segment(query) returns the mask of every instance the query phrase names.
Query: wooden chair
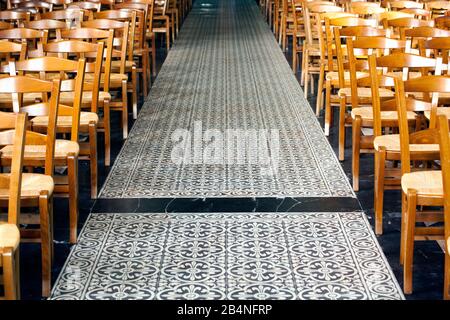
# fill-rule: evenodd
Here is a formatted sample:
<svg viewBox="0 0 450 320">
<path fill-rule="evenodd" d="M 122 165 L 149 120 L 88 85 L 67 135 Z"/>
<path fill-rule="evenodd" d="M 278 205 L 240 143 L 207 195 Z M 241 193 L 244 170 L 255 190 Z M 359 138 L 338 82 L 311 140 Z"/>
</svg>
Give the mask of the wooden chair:
<svg viewBox="0 0 450 320">
<path fill-rule="evenodd" d="M 345 28 L 343 38 L 360 35 L 369 36 L 385 36 L 385 31 L 380 29 L 374 28 L 375 20 L 359 18 L 351 16 L 345 17 L 329 18 L 325 16 L 325 24 L 326 44 L 328 69 L 325 76 L 325 135 L 329 136 L 329 131 L 332 123 L 333 113 L 332 106 L 340 107 L 340 100 L 338 96 L 332 94 L 332 90 L 341 88 L 339 86 L 348 86 L 349 76 L 349 71 L 344 71 L 340 72 L 340 68 L 345 66 L 344 61 L 347 55 L 346 46 L 341 44 L 341 39 L 335 39 L 335 29 Z M 357 73 L 358 77 L 366 76 L 364 73 Z M 342 59 L 338 60 L 338 52 Z M 341 37 L 340 32 L 338 37 Z"/>
<path fill-rule="evenodd" d="M 135 38 L 134 49 L 133 51 L 136 58 L 137 55 L 137 69 L 143 76 L 144 85 L 143 92 L 144 97 L 146 97 L 148 92 L 148 87 L 151 80 L 150 72 L 149 53 L 151 56 L 151 67 L 153 76 L 156 76 L 156 41 L 152 26 L 153 22 L 153 9 L 152 4 L 144 3 L 135 3 L 125 2 L 113 5 L 115 9 L 125 11 L 135 11 L 136 13 Z M 144 70 L 148 70 L 144 74 Z"/>
<path fill-rule="evenodd" d="M 388 35 L 392 37 L 397 37 L 403 40 L 405 39 L 405 30 L 407 29 L 426 26 L 430 27 L 434 27 L 434 21 L 430 20 L 424 20 L 412 18 L 400 18 L 396 19 L 387 19 L 383 20 L 383 24 L 384 28 L 389 29 Z"/>
<path fill-rule="evenodd" d="M 61 38 L 61 30 L 67 29 L 67 24 L 64 22 L 59 20 L 45 19 L 30 21 L 24 23 L 25 28 L 38 30 L 45 31 L 44 36 L 44 43 L 46 43 L 50 40 L 55 40 Z"/>
<path fill-rule="evenodd" d="M 350 4 L 349 11 L 358 15 L 358 16 L 362 18 L 369 19 L 373 18 L 374 16 L 382 13 L 386 11 L 386 9 L 385 8 L 381 8 L 380 3 L 374 2 L 356 1 L 358 2 L 350 2 Z"/>
<path fill-rule="evenodd" d="M 421 145 L 422 144 L 439 143 L 439 133 L 436 127 L 436 110 L 439 92 L 450 92 L 450 78 L 443 76 L 424 76 L 406 81 L 395 79 L 396 103 L 398 107 L 401 151 L 402 175 L 401 181 L 402 193 L 402 225 L 401 240 L 400 261 L 403 265 L 404 291 L 407 295 L 412 293 L 412 273 L 414 246 L 414 240 L 439 240 L 444 239 L 444 228 L 440 226 L 417 226 L 416 222 L 442 222 L 444 219 L 441 211 L 431 210 L 424 210 L 425 207 L 441 207 L 444 203 L 444 197 L 441 171 L 436 170 L 430 171 L 412 171 L 410 164 L 413 159 L 411 152 L 411 144 Z M 408 107 L 406 100 L 406 92 L 420 92 L 432 95 L 431 108 L 432 120 L 428 129 L 411 133 L 410 134 L 406 118 Z"/>
<path fill-rule="evenodd" d="M 23 23 L 27 21 L 30 21 L 31 16 L 30 12 L 10 11 L 0 11 L 0 21 L 9 23 L 13 28 L 23 27 Z"/>
<path fill-rule="evenodd" d="M 443 295 L 445 300 L 450 300 L 450 195 L 450 147 L 449 128 L 447 119 L 442 116 L 438 116 L 439 132 L 439 143 L 441 154 L 441 162 L 443 186 L 444 198 L 444 223 L 445 253 L 444 278 L 444 293 Z"/>
<path fill-rule="evenodd" d="M 52 10 L 50 11 L 62 10 L 67 8 L 73 1 L 74 0 L 44 0 L 47 2 L 52 4 Z"/>
<path fill-rule="evenodd" d="M 127 94 L 129 85 L 128 76 L 126 69 L 126 62 L 133 63 L 129 59 L 131 55 L 129 51 L 129 32 L 130 24 L 126 21 L 124 22 L 115 20 L 103 19 L 97 19 L 88 21 L 82 23 L 82 27 L 107 31 L 110 30 L 114 30 L 113 46 L 111 64 L 111 71 L 110 76 L 109 89 L 121 90 L 121 99 L 113 99 L 110 103 L 111 110 L 122 112 L 122 118 L 123 136 L 126 140 L 128 133 L 128 101 Z M 137 94 L 132 94 L 132 102 L 133 114 L 135 114 L 137 119 Z M 134 74 L 134 81 L 136 84 L 136 71 Z M 131 80 L 130 85 L 134 82 Z"/>
<path fill-rule="evenodd" d="M 8 198 L 8 219 L 7 223 L 0 223 L 0 266 L 3 270 L 2 281 L 4 289 L 4 298 L 7 300 L 16 300 L 20 299 L 19 263 L 19 254 L 20 232 L 18 227 L 20 212 L 20 207 L 22 176 L 22 165 L 25 141 L 26 123 L 26 114 L 21 113 L 17 114 L 0 112 L 0 142 L 13 145 L 13 158 L 10 174 L 0 174 L 1 193 L 4 193 Z M 13 129 L 13 134 L 10 133 Z"/>
<path fill-rule="evenodd" d="M 426 52 L 420 52 L 419 45 L 419 40 L 427 40 L 433 38 L 450 37 L 450 31 L 433 27 L 425 26 L 417 27 L 404 30 L 405 37 L 407 41 L 407 48 L 412 54 L 412 50 L 416 50 L 420 54 L 424 56 L 426 55 Z"/>
<path fill-rule="evenodd" d="M 37 18 L 39 18 L 39 14 L 51 11 L 52 11 L 53 4 L 43 1 L 35 0 L 29 0 L 31 1 L 26 1 L 22 2 L 22 1 L 18 2 L 15 8 L 16 9 L 23 9 L 27 8 L 32 10 L 29 11 L 34 14 Z"/>
<path fill-rule="evenodd" d="M 153 21 L 152 32 L 156 34 L 159 33 L 165 33 L 166 47 L 167 53 L 170 49 L 171 41 L 171 30 L 173 30 L 173 22 L 170 17 L 167 11 L 169 4 L 169 0 L 153 0 Z M 174 33 L 172 36 L 174 40 Z"/>
<path fill-rule="evenodd" d="M 18 43 L 6 41 L 0 41 L 0 57 L 1 55 L 0 63 L 0 67 L 3 67 L 9 65 L 9 62 L 16 59 L 21 60 L 25 59 L 27 51 L 26 48 L 26 43 Z M 7 97 L 1 98 L 0 96 L 0 101 L 4 101 Z M 9 99 L 5 100 L 9 101 Z"/>
<path fill-rule="evenodd" d="M 398 128 L 398 121 L 385 121 L 386 117 L 381 114 L 387 112 L 396 114 L 396 109 L 395 100 L 390 100 L 384 103 L 381 102 L 378 96 L 380 81 L 379 77 L 375 76 L 378 72 L 377 69 L 388 70 L 400 70 L 400 72 L 394 72 L 384 73 L 383 80 L 384 86 L 392 86 L 394 81 L 393 77 L 386 77 L 386 74 L 405 80 L 415 77 L 428 75 L 429 70 L 439 74 L 441 70 L 441 65 L 442 59 L 434 59 L 406 53 L 393 53 L 393 54 L 377 58 L 373 55 L 369 57 L 369 62 L 371 78 L 371 88 L 373 100 L 372 104 L 374 119 L 373 123 L 374 137 L 373 143 L 375 152 L 374 204 L 375 218 L 375 231 L 379 236 L 383 231 L 383 212 L 384 190 L 400 189 L 401 170 L 395 165 L 388 165 L 388 163 L 394 163 L 400 160 L 400 138 L 398 134 L 390 134 L 393 130 L 387 132 L 386 128 Z M 439 151 L 434 144 L 428 145 L 424 144 L 419 147 L 411 144 L 411 153 L 415 161 L 425 161 L 439 159 Z M 410 119 L 415 113 L 430 111 L 430 103 L 407 98 L 408 109 L 411 114 Z M 416 116 L 416 120 L 409 119 L 409 126 L 419 128 L 422 124 L 422 117 Z M 411 70 L 421 70 L 418 72 Z M 385 131 L 383 135 L 383 127 Z"/>
<path fill-rule="evenodd" d="M 23 173 L 22 179 L 21 206 L 39 208 L 38 222 L 32 217 L 21 217 L 20 223 L 29 223 L 31 218 L 32 224 L 39 224 L 39 230 L 27 229 L 21 229 L 21 239 L 29 239 L 33 242 L 40 241 L 42 254 L 42 294 L 45 298 L 50 294 L 51 282 L 51 271 L 53 247 L 51 222 L 52 218 L 52 206 L 54 186 L 53 175 L 54 166 L 56 118 L 58 110 L 58 104 L 61 81 L 56 79 L 51 82 L 24 76 L 17 76 L 0 79 L 0 92 L 15 95 L 36 92 L 42 93 L 43 98 L 50 94 L 49 102 L 44 104 L 40 103 L 29 106 L 22 106 L 19 99 L 13 99 L 13 112 L 26 112 L 32 115 L 48 115 L 49 123 L 46 134 L 27 131 L 23 165 L 29 167 L 39 166 L 44 168 L 44 174 L 34 173 Z M 0 150 L 1 166 L 11 166 L 13 155 L 13 146 L 7 145 Z M 0 194 L 0 199 L 3 206 L 7 205 L 8 196 Z M 37 150 L 40 156 L 32 156 Z"/>
<path fill-rule="evenodd" d="M 317 31 L 322 31 L 318 33 L 320 49 L 320 66 L 319 73 L 318 90 L 316 102 L 316 116 L 319 116 L 322 109 L 324 100 L 323 97 L 323 92 L 324 88 L 331 88 L 329 81 L 333 74 L 337 74 L 337 66 L 335 56 L 334 40 L 332 38 L 328 39 L 328 29 L 330 29 L 329 21 L 331 20 L 345 18 L 355 17 L 355 14 L 343 12 L 323 12 L 325 13 L 316 14 L 316 20 L 321 22 L 318 24 Z"/>
<path fill-rule="evenodd" d="M 43 50 L 48 54 L 58 54 L 68 56 L 74 59 L 79 59 L 84 56 L 87 60 L 85 72 L 85 81 L 83 87 L 84 90 L 81 99 L 81 108 L 89 111 L 82 111 L 80 115 L 80 132 L 89 134 L 89 139 L 86 143 L 78 141 L 80 145 L 80 160 L 88 160 L 90 163 L 90 174 L 91 198 L 96 198 L 97 194 L 98 176 L 97 172 L 98 168 L 97 158 L 97 132 L 103 131 L 105 138 L 105 164 L 110 165 L 110 150 L 111 146 L 110 129 L 110 115 L 109 102 L 111 99 L 109 92 L 100 90 L 101 85 L 100 80 L 102 72 L 102 67 L 104 60 L 101 58 L 104 54 L 104 43 L 90 43 L 78 40 L 66 40 L 47 44 Z M 61 93 L 60 104 L 74 106 L 76 99 L 75 91 Z M 103 119 L 99 113 L 100 107 L 103 107 Z M 66 122 L 65 125 L 66 129 L 72 125 Z"/>
<path fill-rule="evenodd" d="M 386 11 L 379 14 L 375 15 L 379 23 L 379 25 L 384 26 L 386 25 L 386 21 L 395 19 L 406 18 L 414 18 L 414 16 L 413 14 L 397 11 Z"/>
<path fill-rule="evenodd" d="M 12 41 L 21 43 L 26 42 L 27 44 L 27 56 L 33 56 L 42 55 L 42 45 L 45 44 L 47 39 L 48 39 L 47 32 L 43 31 L 25 28 L 14 28 L 12 29 L 0 30 L 0 39 Z"/>
<path fill-rule="evenodd" d="M 431 20 L 431 13 L 430 11 L 426 9 L 414 8 L 406 8 L 399 11 L 401 12 L 414 15 L 414 18 L 425 20 Z"/>
<path fill-rule="evenodd" d="M 373 100 L 372 91 L 361 80 L 357 78 L 356 71 L 368 71 L 368 62 L 366 58 L 359 59 L 356 57 L 374 51 L 378 54 L 382 53 L 385 55 L 395 50 L 400 51 L 404 51 L 406 42 L 402 40 L 398 40 L 381 37 L 359 37 L 354 40 L 348 39 L 347 45 L 349 60 L 350 82 L 350 91 L 352 127 L 352 165 L 353 187 L 353 191 L 359 191 L 359 175 L 360 153 L 373 153 L 373 136 L 363 134 L 361 128 L 373 128 Z M 380 99 L 386 99 L 393 98 L 394 94 L 389 88 L 379 88 L 377 93 Z M 397 121 L 397 115 L 394 113 L 382 114 L 382 121 L 391 123 Z M 346 90 L 340 89 L 343 95 L 348 98 Z M 416 115 L 409 114 L 413 121 Z"/>
<path fill-rule="evenodd" d="M 446 11 L 450 10 L 450 2 L 448 1 L 431 1 L 425 3 L 425 8 L 430 11 L 432 12 L 432 18 L 436 16 L 443 15 L 444 15 Z"/>
<path fill-rule="evenodd" d="M 411 1 L 396 0 L 392 1 L 387 1 L 387 6 L 388 10 L 393 11 L 400 11 L 403 9 L 422 9 L 424 8 L 424 4 L 420 2 L 415 1 Z"/>
<path fill-rule="evenodd" d="M 334 5 L 330 5 L 316 4 L 316 2 L 312 2 L 304 4 L 303 8 L 306 37 L 303 47 L 302 60 L 304 91 L 305 98 L 308 98 L 308 84 L 311 80 L 311 93 L 314 93 L 314 81 L 312 76 L 315 74 L 320 74 L 323 69 L 321 66 L 325 61 L 325 56 L 321 56 L 325 51 L 320 49 L 325 45 L 320 41 L 324 39 L 319 35 L 326 31 L 320 20 L 320 13 L 331 12 L 342 12 L 343 9 Z M 319 80 L 319 89 L 321 93 L 323 86 L 324 71 Z"/>
<path fill-rule="evenodd" d="M 80 146 L 78 142 L 79 129 L 81 126 L 80 119 L 83 118 L 82 126 L 87 127 L 93 117 L 95 121 L 95 114 L 80 114 L 81 96 L 83 91 L 85 68 L 85 60 L 73 61 L 55 57 L 42 57 L 28 60 L 18 61 L 10 65 L 10 71 L 12 75 L 19 74 L 24 74 L 30 76 L 37 76 L 44 80 L 51 78 L 56 73 L 60 78 L 62 82 L 60 96 L 66 92 L 74 93 L 74 100 L 71 106 L 60 104 L 58 108 L 56 129 L 56 133 L 60 133 L 65 135 L 70 134 L 71 140 L 67 140 L 57 139 L 55 143 L 55 152 L 54 159 L 55 165 L 68 167 L 67 175 L 62 175 L 54 176 L 54 195 L 59 196 L 68 197 L 69 201 L 70 243 L 76 243 L 77 234 L 78 200 L 78 160 L 80 152 Z M 46 115 L 40 115 L 39 112 L 29 114 L 36 116 L 30 120 L 33 131 L 47 132 L 49 124 L 49 117 Z M 31 160 L 37 157 L 45 158 L 44 151 L 36 151 L 31 154 L 25 153 L 25 160 Z M 75 79 L 69 79 L 68 75 L 75 74 Z"/>
<path fill-rule="evenodd" d="M 131 83 L 128 83 L 128 92 L 132 93 L 133 114 L 133 118 L 137 119 L 137 81 L 137 76 L 138 72 L 136 63 L 134 60 L 134 47 L 136 32 L 136 16 L 137 12 L 133 10 L 109 10 L 105 11 L 102 11 L 94 15 L 96 19 L 109 19 L 128 23 L 130 27 L 126 52 L 125 64 L 123 70 L 121 70 L 121 60 L 113 60 L 111 63 L 111 73 L 128 73 L 131 77 Z M 148 69 L 141 68 L 139 69 L 143 82 L 143 86 L 147 86 L 147 72 L 142 72 Z M 92 24 L 92 22 L 86 22 L 85 26 L 89 26 L 94 27 L 99 24 Z M 144 59 L 147 58 L 145 62 L 147 68 L 148 59 L 148 55 L 143 55 Z M 144 81 L 144 74 L 146 78 Z"/>
<path fill-rule="evenodd" d="M 85 12 L 78 8 L 70 8 L 62 10 L 58 10 L 41 14 L 40 17 L 41 20 L 47 19 L 54 20 L 64 21 L 66 24 L 68 29 L 73 28 L 81 28 L 81 23 L 85 18 Z"/>
</svg>

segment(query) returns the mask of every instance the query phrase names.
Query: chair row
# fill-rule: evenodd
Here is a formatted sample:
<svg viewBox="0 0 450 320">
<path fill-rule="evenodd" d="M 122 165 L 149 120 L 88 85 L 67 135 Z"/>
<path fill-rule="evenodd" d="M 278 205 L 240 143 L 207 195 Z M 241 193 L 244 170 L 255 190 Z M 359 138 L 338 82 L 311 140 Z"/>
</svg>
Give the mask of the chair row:
<svg viewBox="0 0 450 320">
<path fill-rule="evenodd" d="M 98 180 L 98 134 L 104 134 L 105 165 L 110 166 L 111 134 L 111 112 L 120 111 L 123 138 L 127 138 L 129 106 L 134 118 L 137 118 L 139 87 L 144 99 L 148 92 L 151 76 L 156 74 L 156 32 L 161 31 L 156 24 L 156 1 L 150 0 L 141 1 L 135 0 L 129 2 L 112 3 L 103 10 L 94 11 L 86 16 L 84 10 L 70 8 L 32 14 L 25 12 L 30 19 L 18 19 L 24 12 L 13 6 L 23 2 L 10 0 L 11 11 L 0 11 L 0 18 L 5 24 L 0 27 L 0 123 L 5 119 L 6 124 L 0 127 L 0 159 L 2 168 L 10 168 L 13 174 L 16 159 L 21 159 L 17 168 L 25 168 L 26 172 L 21 175 L 21 193 L 16 194 L 15 207 L 11 203 L 11 190 L 0 194 L 1 205 L 9 208 L 8 226 L 4 230 L 0 223 L 0 253 L 2 257 L 5 292 L 8 299 L 18 297 L 17 271 L 12 262 L 18 259 L 18 242 L 40 242 L 42 257 L 42 295 L 46 297 L 50 295 L 53 254 L 53 214 L 67 214 L 68 219 L 70 243 L 76 243 L 77 237 L 79 194 L 78 160 L 87 160 L 90 164 L 91 198 L 97 198 Z M 27 114 L 21 157 L 18 158 L 17 145 L 10 139 L 20 126 L 10 119 Z M 69 213 L 53 212 L 53 201 L 55 197 L 69 198 Z M 30 208 L 38 214 L 21 214 L 20 206 Z M 54 168 L 67 168 L 62 174 Z M 4 130 L 6 138 L 1 138 Z M 58 3 L 63 6 L 69 3 Z"/>
<path fill-rule="evenodd" d="M 444 140 L 449 137 L 448 120 L 450 116 L 450 78 L 448 72 L 450 41 L 449 21 L 446 12 L 450 7 L 450 1 L 431 2 L 389 1 L 382 4 L 370 2 L 351 2 L 303 1 L 294 0 L 279 2 L 284 5 L 273 13 L 278 1 L 272 2 L 274 35 L 279 38 L 282 49 L 287 48 L 290 36 L 292 45 L 294 73 L 298 70 L 301 53 L 301 83 L 307 96 L 310 84 L 314 90 L 313 75 L 319 74 L 316 110 L 318 116 L 325 104 L 325 134 L 328 135 L 333 124 L 334 110 L 338 111 L 339 159 L 344 160 L 347 128 L 351 128 L 352 166 L 353 190 L 359 191 L 360 154 L 374 154 L 374 195 L 375 231 L 379 236 L 383 230 L 383 199 L 386 190 L 402 190 L 402 225 L 400 251 L 400 261 L 404 269 L 404 293 L 412 293 L 412 272 L 414 240 L 445 240 L 446 258 L 444 292 L 444 298 L 450 299 L 450 283 L 449 242 L 450 217 L 446 201 L 450 196 L 448 170 L 445 165 L 450 155 Z M 263 3 L 265 13 L 271 1 Z"/>
</svg>

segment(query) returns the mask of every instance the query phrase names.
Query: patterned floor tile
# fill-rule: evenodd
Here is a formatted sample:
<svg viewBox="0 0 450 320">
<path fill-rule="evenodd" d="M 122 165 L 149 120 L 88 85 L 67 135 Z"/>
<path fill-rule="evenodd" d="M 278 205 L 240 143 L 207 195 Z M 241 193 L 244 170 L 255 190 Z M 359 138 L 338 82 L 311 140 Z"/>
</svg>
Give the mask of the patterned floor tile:
<svg viewBox="0 0 450 320">
<path fill-rule="evenodd" d="M 316 212 L 312 213 L 222 213 L 134 214 L 130 213 L 114 214 L 91 214 L 53 289 L 51 299 L 279 299 L 404 299 L 402 292 L 376 240 L 364 213 L 358 212 L 332 213 Z"/>
<path fill-rule="evenodd" d="M 325 136 L 285 58 L 258 9 L 255 0 L 198 0 L 184 23 L 176 42 L 168 55 L 137 120 L 112 169 L 100 194 L 101 198 L 205 197 L 319 197 L 354 196 L 347 178 Z M 264 175 L 265 170 L 274 170 L 274 165 L 249 164 L 249 157 L 243 156 L 245 164 L 189 164 L 179 165 L 172 162 L 171 155 L 174 145 L 170 135 L 179 128 L 193 131 L 194 123 L 199 121 L 204 129 L 217 129 L 223 132 L 228 129 L 276 129 L 279 133 L 279 161 L 275 175 Z"/>
</svg>

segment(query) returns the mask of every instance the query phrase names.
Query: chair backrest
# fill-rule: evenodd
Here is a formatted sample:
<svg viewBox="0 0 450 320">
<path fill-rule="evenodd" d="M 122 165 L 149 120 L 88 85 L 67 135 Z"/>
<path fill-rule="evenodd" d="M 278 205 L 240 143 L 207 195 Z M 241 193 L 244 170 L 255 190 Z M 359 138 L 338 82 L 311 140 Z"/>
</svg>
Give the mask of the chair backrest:
<svg viewBox="0 0 450 320">
<path fill-rule="evenodd" d="M 106 19 L 97 19 L 93 20 L 82 22 L 82 27 L 98 29 L 105 30 L 114 30 L 113 47 L 112 54 L 112 58 L 118 59 L 120 63 L 119 73 L 124 74 L 127 57 L 132 61 L 132 52 L 130 52 L 131 48 L 129 46 L 130 43 L 128 41 L 129 37 L 129 33 L 130 23 L 127 21 L 124 22 L 122 21 Z"/>
<path fill-rule="evenodd" d="M 443 183 L 444 199 L 444 231 L 446 243 L 445 244 L 447 259 L 450 259 L 450 145 L 449 126 L 447 117 L 444 115 L 440 115 L 438 120 L 439 126 L 439 135 L 440 157 L 441 166 Z M 444 294 L 447 299 L 450 294 L 450 288 L 444 288 Z"/>
<path fill-rule="evenodd" d="M 9 194 L 8 211 L 8 223 L 14 224 L 18 225 L 19 221 L 21 197 L 21 191 L 22 169 L 26 131 L 26 123 L 27 117 L 25 113 L 18 113 L 0 112 L 0 144 L 5 145 L 13 145 L 13 150 L 11 168 L 9 177 L 4 175 L 0 176 L 0 189 L 8 189 Z"/>
<path fill-rule="evenodd" d="M 48 116 L 48 125 L 46 134 L 42 134 L 29 131 L 26 136 L 26 145 L 43 145 L 46 147 L 45 166 L 45 174 L 53 176 L 56 129 L 56 126 L 61 80 L 55 79 L 52 81 L 46 81 L 25 76 L 14 76 L 0 79 L 0 93 L 11 94 L 12 98 L 14 112 L 25 112 L 31 115 L 44 115 Z M 35 93 L 50 94 L 50 99 L 49 103 L 42 104 L 40 103 L 29 106 L 22 106 L 18 98 L 20 94 Z"/>
<path fill-rule="evenodd" d="M 69 8 L 62 10 L 58 10 L 41 14 L 40 17 L 42 19 L 47 19 L 63 21 L 67 24 L 67 28 L 76 28 L 80 27 L 81 23 L 84 19 L 85 12 L 84 11 L 79 9 L 80 8 L 74 8 L 70 9 Z"/>
<path fill-rule="evenodd" d="M 402 9 L 412 9 L 410 8 L 418 9 L 422 9 L 424 8 L 424 4 L 420 2 L 415 1 L 411 1 L 396 0 L 392 1 L 388 1 L 387 6 L 389 10 L 394 11 L 398 11 Z"/>
<path fill-rule="evenodd" d="M 427 10 L 428 9 L 414 8 L 404 8 L 406 9 L 401 9 L 400 12 L 411 14 L 413 14 L 415 18 L 421 19 L 424 20 L 430 20 L 431 18 L 431 11 Z"/>
<path fill-rule="evenodd" d="M 400 142 L 401 148 L 402 174 L 411 172 L 410 163 L 414 156 L 410 151 L 410 144 L 435 144 L 439 143 L 439 134 L 436 128 L 436 117 L 437 111 L 438 95 L 442 93 L 450 93 L 450 78 L 445 76 L 434 75 L 429 75 L 404 81 L 395 77 L 395 96 L 399 121 Z M 407 99 L 405 94 L 409 92 L 432 94 L 432 99 L 431 103 L 422 102 L 431 113 L 430 120 L 430 124 L 428 129 L 410 133 L 407 117 L 407 112 L 412 104 Z"/>
<path fill-rule="evenodd" d="M 86 64 L 85 59 L 80 59 L 76 61 L 55 57 L 40 57 L 40 58 L 18 61 L 10 63 L 10 72 L 12 76 L 17 74 L 22 75 L 33 75 L 37 74 L 41 80 L 47 80 L 49 74 L 59 73 L 61 82 L 61 92 L 74 92 L 74 100 L 72 106 L 59 105 L 58 110 L 58 116 L 72 116 L 71 139 L 74 141 L 78 141 L 78 135 L 80 123 L 80 112 L 84 82 L 85 68 Z M 74 79 L 71 79 L 70 75 L 75 74 Z"/>
<path fill-rule="evenodd" d="M 402 18 L 394 19 L 386 20 L 388 19 L 383 20 L 383 26 L 390 29 L 391 31 L 390 35 L 398 35 L 401 39 L 405 39 L 405 30 L 407 29 L 426 26 L 430 27 L 434 27 L 434 21 L 430 20 L 424 20 L 413 18 L 406 17 L 408 18 Z"/>
<path fill-rule="evenodd" d="M 95 19 L 108 19 L 120 21 L 124 22 L 128 22 L 129 26 L 129 30 L 127 54 L 129 61 L 133 61 L 133 56 L 134 56 L 133 52 L 135 40 L 136 32 L 137 11 L 133 10 L 108 10 L 106 11 L 101 11 L 95 14 L 94 15 Z"/>
<path fill-rule="evenodd" d="M 42 19 L 40 20 L 30 21 L 24 23 L 25 28 L 33 29 L 37 30 L 46 31 L 46 32 L 45 36 L 49 38 L 56 39 L 60 39 L 61 35 L 60 31 L 64 29 L 68 28 L 67 23 L 63 21 L 50 19 Z M 48 43 L 48 39 L 44 39 L 44 43 Z"/>
<path fill-rule="evenodd" d="M 354 13 L 364 18 L 373 17 L 371 16 L 376 15 L 386 11 L 385 9 L 380 7 L 380 3 L 372 2 L 359 1 L 355 2 L 351 2 L 350 5 L 350 12 Z"/>
<path fill-rule="evenodd" d="M 26 43 L 18 43 L 7 41 L 0 41 L 0 51 L 1 57 L 0 61 L 1 61 L 0 65 L 2 66 L 5 65 L 15 58 L 19 60 L 22 60 L 26 58 Z M 12 54 L 16 55 L 14 56 L 10 55 Z"/>
<path fill-rule="evenodd" d="M 48 36 L 46 31 L 37 30 L 25 28 L 14 28 L 12 29 L 0 30 L 0 39 L 8 40 L 16 42 L 27 42 L 27 55 L 29 56 L 42 55 L 42 44 L 45 44 Z"/>
<path fill-rule="evenodd" d="M 36 9 L 31 11 L 32 12 L 36 12 L 36 14 L 52 11 L 53 9 L 53 4 L 43 1 L 36 0 L 32 0 L 30 1 L 18 2 L 16 6 L 16 8 L 25 8 Z"/>
<path fill-rule="evenodd" d="M 337 27 L 334 28 L 334 35 L 338 69 L 339 79 L 339 84 L 340 88 L 344 88 L 346 86 L 345 77 L 345 71 L 348 71 L 350 67 L 348 60 L 350 59 L 344 57 L 348 57 L 348 48 L 341 43 L 343 39 L 347 40 L 351 38 L 360 37 L 382 37 L 386 35 L 386 30 L 368 26 L 360 25 L 358 26 L 353 26 L 341 28 Z M 335 23 L 334 21 L 329 23 Z"/>
<path fill-rule="evenodd" d="M 77 28 L 79 29 L 63 30 L 61 33 L 63 39 L 70 40 L 80 40 L 89 42 L 93 43 L 97 43 L 100 41 L 105 42 L 105 48 L 103 65 L 104 67 L 104 80 L 103 85 L 104 91 L 108 92 L 109 90 L 110 79 L 111 69 L 111 62 L 113 49 L 114 35 L 114 29 L 106 30 L 99 29 L 93 28 Z"/>
<path fill-rule="evenodd" d="M 381 111 L 396 111 L 395 100 L 390 100 L 386 102 L 381 101 L 379 92 L 381 87 L 386 87 L 391 88 L 395 85 L 393 77 L 397 77 L 405 81 L 410 79 L 410 69 L 420 70 L 420 76 L 424 76 L 428 75 L 430 71 L 434 71 L 436 76 L 441 73 L 442 59 L 435 59 L 407 53 L 399 52 L 379 57 L 375 54 L 369 55 L 369 68 L 372 103 L 374 119 L 374 135 L 378 136 L 382 134 L 382 130 Z M 419 102 L 414 103 L 409 100 L 410 104 L 410 111 L 430 111 L 427 108 L 428 104 L 425 105 Z M 392 73 L 387 76 L 388 71 Z M 400 73 L 395 72 L 400 69 Z"/>
<path fill-rule="evenodd" d="M 357 89 L 360 82 L 357 77 L 357 71 L 369 71 L 369 65 L 367 55 L 375 54 L 378 56 L 391 54 L 390 53 L 394 50 L 404 51 L 406 45 L 406 41 L 387 38 L 385 37 L 357 37 L 354 41 L 351 37 L 347 39 L 347 46 L 350 77 L 351 99 L 352 108 L 358 107 L 359 103 Z"/>
<path fill-rule="evenodd" d="M 446 64 L 450 61 L 449 57 L 450 53 L 450 37 L 436 37 L 428 40 L 423 39 L 419 40 L 419 49 L 422 55 L 430 55 L 431 52 L 434 57 L 442 57 L 444 63 Z"/>
<path fill-rule="evenodd" d="M 374 31 L 375 29 L 370 27 L 376 27 L 376 20 L 368 19 L 364 19 L 352 16 L 342 17 L 338 17 L 334 18 L 325 17 L 325 28 L 326 42 L 328 65 L 329 70 L 334 70 L 334 65 L 333 61 L 337 59 L 338 50 L 344 49 L 341 45 L 340 38 L 338 42 L 336 42 L 334 29 L 338 29 L 343 28 L 350 27 L 354 30 L 356 35 L 363 34 Z M 385 35 L 385 31 L 376 31 L 377 36 L 381 35 Z M 346 56 L 346 52 L 340 52 Z"/>
<path fill-rule="evenodd" d="M 450 10 L 450 2 L 448 1 L 431 1 L 425 3 L 425 8 L 431 11 L 432 13 L 432 17 L 445 14 L 446 10 Z"/>
<path fill-rule="evenodd" d="M 9 11 L 0 11 L 0 21 L 11 23 L 13 27 L 22 27 L 24 22 L 29 21 L 31 16 L 30 12 Z"/>
<path fill-rule="evenodd" d="M 450 27 L 450 16 L 439 16 L 435 18 L 434 17 L 435 25 L 436 27 L 445 29 L 449 29 Z"/>
<path fill-rule="evenodd" d="M 92 98 L 91 111 L 97 113 L 98 109 L 100 86 L 103 62 L 104 50 L 105 44 L 102 42 L 96 43 L 92 43 L 79 40 L 62 40 L 64 41 L 53 42 L 45 45 L 43 49 L 46 54 L 57 54 L 64 58 L 86 59 L 85 73 L 93 74 L 93 78 L 92 82 L 84 81 L 83 90 L 92 92 Z"/>
</svg>

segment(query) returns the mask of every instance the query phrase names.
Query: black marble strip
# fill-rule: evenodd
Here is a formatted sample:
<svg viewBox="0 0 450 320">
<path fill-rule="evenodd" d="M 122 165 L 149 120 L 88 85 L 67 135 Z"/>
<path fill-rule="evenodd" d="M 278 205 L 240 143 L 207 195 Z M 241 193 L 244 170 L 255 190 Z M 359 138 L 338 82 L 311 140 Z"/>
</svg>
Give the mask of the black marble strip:
<svg viewBox="0 0 450 320">
<path fill-rule="evenodd" d="M 283 198 L 263 197 L 259 198 L 156 198 L 110 199 L 97 199 L 92 209 L 92 213 L 146 213 L 169 212 L 320 212 L 339 212 L 358 211 L 362 210 L 358 199 L 350 197 L 309 197 L 293 198 L 289 197 Z"/>
</svg>

